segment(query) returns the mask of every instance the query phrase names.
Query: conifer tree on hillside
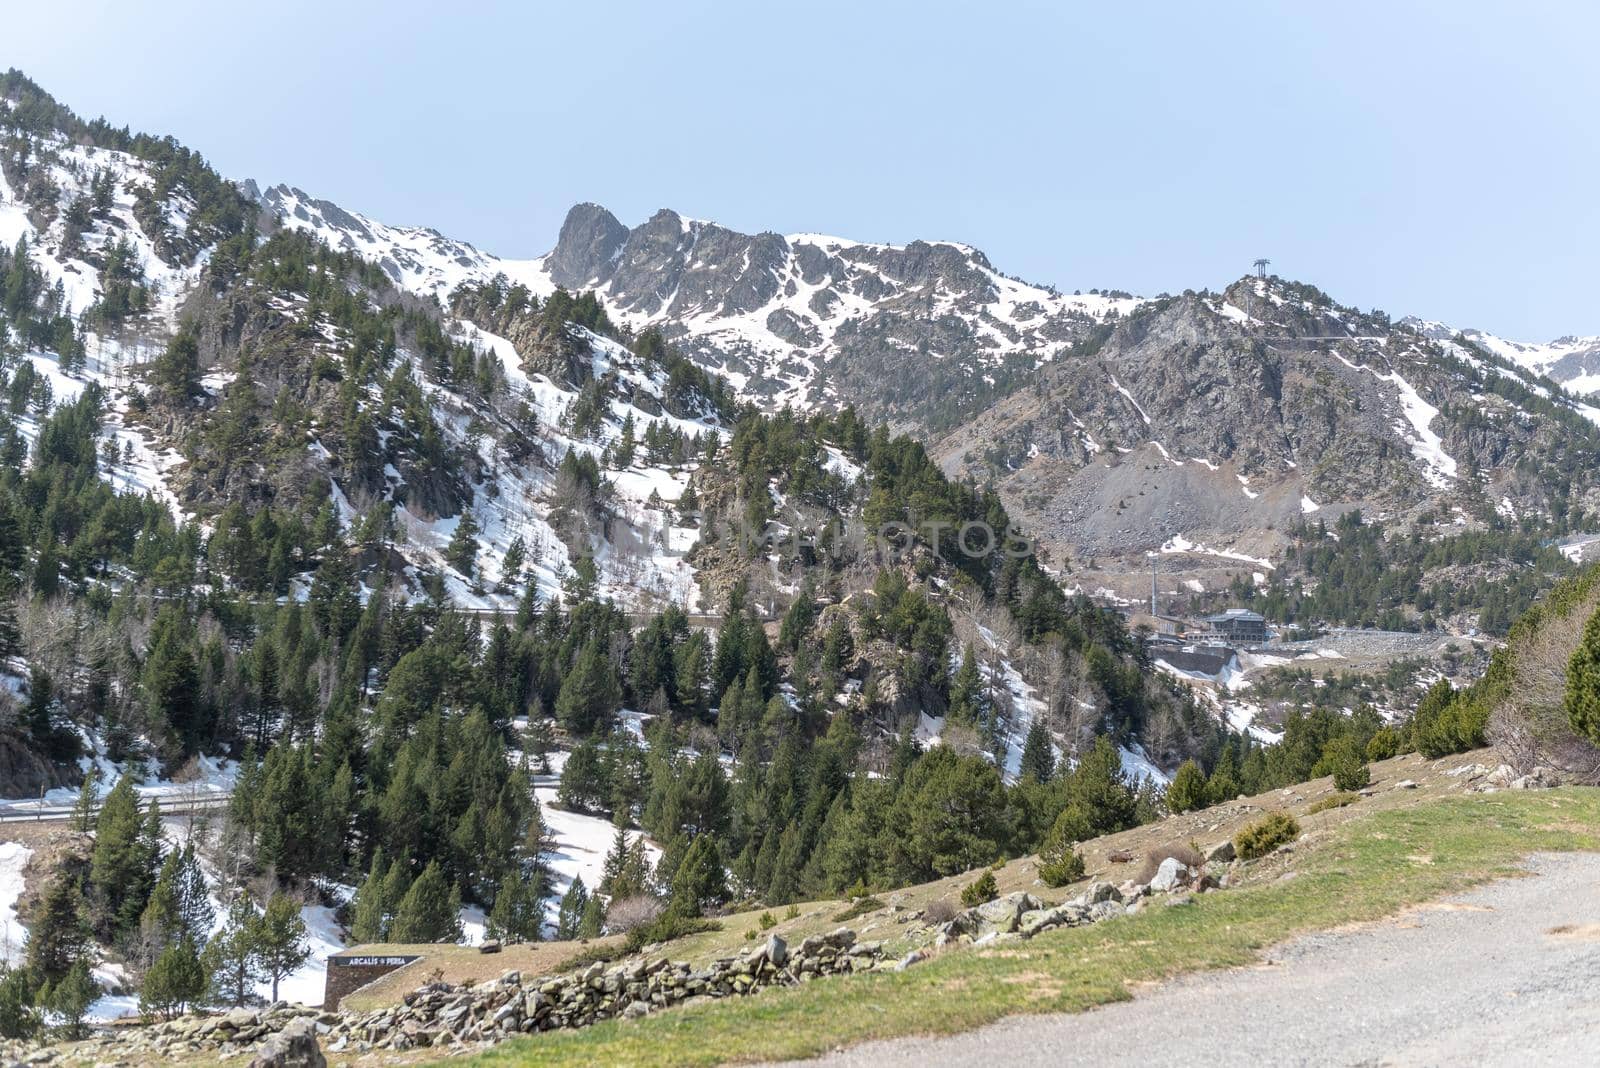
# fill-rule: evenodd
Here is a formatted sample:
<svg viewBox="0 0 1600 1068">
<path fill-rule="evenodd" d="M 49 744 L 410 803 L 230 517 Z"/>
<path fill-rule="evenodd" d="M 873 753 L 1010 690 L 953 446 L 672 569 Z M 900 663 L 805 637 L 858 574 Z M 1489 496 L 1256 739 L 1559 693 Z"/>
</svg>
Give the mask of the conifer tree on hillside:
<svg viewBox="0 0 1600 1068">
<path fill-rule="evenodd" d="M 76 879 L 65 872 L 60 872 L 52 879 L 29 934 L 27 962 L 29 974 L 36 985 L 46 987 L 63 979 L 75 963 L 84 956 L 90 946 L 90 933 L 83 917 L 82 902 Z"/>
<path fill-rule="evenodd" d="M 271 982 L 271 1000 L 277 1001 L 280 980 L 303 965 L 310 955 L 310 948 L 306 940 L 306 927 L 296 902 L 286 894 L 278 893 L 272 896 L 265 910 L 253 925 L 249 940 L 265 978 Z"/>
<path fill-rule="evenodd" d="M 156 360 L 153 371 L 153 380 L 174 400 L 183 400 L 198 392 L 200 378 L 198 333 L 192 320 L 186 320 L 169 342 L 163 354 Z"/>
<path fill-rule="evenodd" d="M 93 826 L 94 809 L 100 777 L 98 766 L 89 769 L 85 774 L 74 807 L 71 819 L 73 829 L 79 833 L 88 833 Z"/>
<path fill-rule="evenodd" d="M 96 917 L 95 927 L 103 935 L 110 936 L 131 929 L 143 911 L 153 873 L 150 855 L 131 777 L 123 775 L 107 796 L 96 821 L 96 831 L 89 878 L 92 911 Z"/>
<path fill-rule="evenodd" d="M 606 654 L 599 639 L 591 639 L 582 649 L 572 670 L 562 683 L 555 705 L 555 713 L 558 720 L 567 731 L 577 737 L 584 737 L 609 731 L 613 714 L 620 708 L 622 695 L 615 667 Z"/>
<path fill-rule="evenodd" d="M 580 876 L 575 876 L 559 903 L 556 930 L 556 940 L 571 940 L 578 937 L 589 903 L 590 896 Z"/>
<path fill-rule="evenodd" d="M 397 905 L 390 931 L 390 941 L 403 943 L 457 942 L 462 935 L 459 920 L 460 903 L 458 894 L 449 884 L 437 862 L 431 861 L 413 882 Z"/>
<path fill-rule="evenodd" d="M 475 577 L 479 550 L 478 539 L 480 528 L 471 510 L 467 509 L 461 513 L 445 553 L 445 559 L 459 572 L 468 578 Z"/>
<path fill-rule="evenodd" d="M 1055 773 L 1055 758 L 1049 733 L 1041 719 L 1035 718 L 1030 725 L 1020 760 L 1019 775 L 1036 783 L 1047 784 L 1052 781 Z"/>
<path fill-rule="evenodd" d="M 577 936 L 583 939 L 599 938 L 604 931 L 606 908 L 604 900 L 597 894 L 592 894 L 587 898 L 583 912 L 578 925 Z"/>
<path fill-rule="evenodd" d="M 729 896 L 722 856 L 712 835 L 702 834 L 695 838 L 672 877 L 669 909 L 683 916 L 700 916 L 705 909 L 722 904 Z"/>
<path fill-rule="evenodd" d="M 193 941 L 185 936 L 168 945 L 157 958 L 145 975 L 139 998 L 140 1012 L 170 1020 L 182 1014 L 190 1004 L 204 996 L 205 978 L 199 956 Z"/>
<path fill-rule="evenodd" d="M 487 931 L 490 937 L 520 941 L 536 941 L 540 938 L 543 918 L 542 879 L 526 879 L 520 870 L 513 865 L 498 887 L 493 906 L 488 916 Z"/>
<path fill-rule="evenodd" d="M 1596 611 L 1585 624 L 1580 641 L 1569 661 L 1564 709 L 1574 730 L 1595 744 L 1600 746 L 1600 611 Z"/>
<path fill-rule="evenodd" d="M 355 943 L 385 942 L 390 919 L 400 898 L 389 896 L 394 886 L 390 879 L 390 865 L 383 850 L 380 846 L 375 852 L 368 873 L 357 889 L 353 903 L 350 939 Z M 404 888 L 400 888 L 402 896 Z"/>
<path fill-rule="evenodd" d="M 63 1036 L 69 1039 L 78 1039 L 84 1036 L 83 1020 L 89 1008 L 100 995 L 100 985 L 93 979 L 87 957 L 80 956 L 75 960 L 65 976 L 41 992 L 40 999 L 46 1008 L 60 1018 Z"/>
<path fill-rule="evenodd" d="M 1208 794 L 1206 777 L 1198 764 L 1190 759 L 1179 767 L 1166 791 L 1167 808 L 1174 813 L 1183 813 L 1204 807 L 1207 803 Z"/>
<path fill-rule="evenodd" d="M 235 1006 L 243 1005 L 266 975 L 254 941 L 261 913 L 247 893 L 237 893 L 229 905 L 222 926 L 206 945 L 202 958 L 203 971 L 209 976 L 211 997 L 217 1002 Z"/>
</svg>

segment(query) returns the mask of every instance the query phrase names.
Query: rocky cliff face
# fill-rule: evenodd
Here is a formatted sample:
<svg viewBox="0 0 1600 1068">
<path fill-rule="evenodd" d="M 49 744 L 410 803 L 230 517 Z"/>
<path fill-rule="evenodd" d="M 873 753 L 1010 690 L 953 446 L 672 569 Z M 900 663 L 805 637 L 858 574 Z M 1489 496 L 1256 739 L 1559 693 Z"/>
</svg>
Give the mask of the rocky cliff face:
<svg viewBox="0 0 1600 1068">
<path fill-rule="evenodd" d="M 1600 436 L 1582 408 L 1479 350 L 1339 306 L 1308 287 L 1249 278 L 1218 295 L 1194 294 L 1147 304 L 1114 328 L 1096 350 L 1056 360 L 1038 369 L 1031 382 L 938 443 L 947 470 L 998 479 L 1009 501 L 1049 539 L 1079 554 L 1117 554 L 1216 538 L 1250 543 L 1250 555 L 1268 556 L 1278 530 L 1304 517 L 1355 506 L 1389 516 L 1431 511 L 1446 521 L 1490 507 L 1507 516 L 1596 502 L 1594 478 L 1558 459 L 1565 451 L 1600 456 Z"/>
<path fill-rule="evenodd" d="M 850 402 L 867 414 L 907 425 L 950 425 L 1020 383 L 1026 370 L 1067 350 L 1100 323 L 1129 312 L 1138 302 L 1126 297 L 1063 295 L 997 273 L 981 252 L 961 244 L 919 241 L 903 246 L 868 244 L 810 234 L 745 234 L 663 210 L 631 230 L 598 205 L 582 204 L 570 211 L 554 250 L 541 261 L 551 284 L 598 291 L 615 317 L 637 328 L 652 324 L 707 366 L 727 374 L 747 395 L 809 406 Z"/>
<path fill-rule="evenodd" d="M 1011 507 L 1056 549 L 1078 559 L 1203 544 L 1238 564 L 1271 557 L 1297 521 L 1354 507 L 1392 517 L 1434 516 L 1448 523 L 1511 519 L 1596 505 L 1589 457 L 1600 458 L 1591 409 L 1542 374 L 1579 384 L 1600 348 L 1576 338 L 1546 346 L 1519 346 L 1489 335 L 1345 308 L 1309 286 L 1277 280 L 1244 279 L 1224 291 L 1144 301 L 1120 294 L 1065 295 L 1001 275 L 976 249 L 945 241 L 878 246 L 811 234 L 746 234 L 663 210 L 631 229 L 597 204 L 572 208 L 553 251 L 533 261 L 499 261 L 428 231 L 396 231 L 291 193 L 262 200 L 281 220 L 375 257 L 403 287 L 444 296 L 455 278 L 503 275 L 539 296 L 561 287 L 595 290 L 612 318 L 632 329 L 657 328 L 696 362 L 723 375 L 749 400 L 808 408 L 846 406 L 924 438 L 950 472 L 998 483 Z"/>
</svg>

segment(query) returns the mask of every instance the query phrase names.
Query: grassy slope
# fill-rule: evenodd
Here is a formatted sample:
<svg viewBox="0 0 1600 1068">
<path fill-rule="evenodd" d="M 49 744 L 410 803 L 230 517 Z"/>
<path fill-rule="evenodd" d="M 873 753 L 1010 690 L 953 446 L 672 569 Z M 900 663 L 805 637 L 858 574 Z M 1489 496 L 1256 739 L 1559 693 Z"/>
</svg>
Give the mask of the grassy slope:
<svg viewBox="0 0 1600 1068">
<path fill-rule="evenodd" d="M 1188 908 L 1153 908 L 1134 917 L 1087 928 L 1048 933 L 1027 943 L 990 950 L 948 953 L 906 971 L 844 978 L 667 1012 L 632 1023 L 609 1022 L 578 1032 L 549 1033 L 508 1043 L 469 1062 L 480 1066 L 602 1063 L 615 1065 L 706 1064 L 815 1055 L 837 1046 L 903 1034 L 963 1032 L 1010 1014 L 1079 1010 L 1131 997 L 1130 986 L 1187 971 L 1247 964 L 1265 947 L 1299 933 L 1382 917 L 1408 905 L 1516 871 L 1516 861 L 1530 852 L 1600 849 L 1600 790 L 1570 789 L 1552 792 L 1467 795 L 1408 808 L 1377 810 L 1349 821 L 1295 859 L 1295 877 L 1202 897 Z"/>
</svg>

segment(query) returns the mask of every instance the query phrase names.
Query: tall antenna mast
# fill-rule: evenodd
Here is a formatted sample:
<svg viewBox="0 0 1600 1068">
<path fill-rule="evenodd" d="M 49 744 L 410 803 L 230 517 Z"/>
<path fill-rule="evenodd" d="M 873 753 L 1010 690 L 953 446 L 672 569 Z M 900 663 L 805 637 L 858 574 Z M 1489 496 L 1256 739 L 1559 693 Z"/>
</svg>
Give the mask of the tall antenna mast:
<svg viewBox="0 0 1600 1068">
<path fill-rule="evenodd" d="M 1271 261 L 1266 258 L 1257 258 L 1254 262 L 1258 278 L 1266 279 L 1266 269 Z"/>
</svg>

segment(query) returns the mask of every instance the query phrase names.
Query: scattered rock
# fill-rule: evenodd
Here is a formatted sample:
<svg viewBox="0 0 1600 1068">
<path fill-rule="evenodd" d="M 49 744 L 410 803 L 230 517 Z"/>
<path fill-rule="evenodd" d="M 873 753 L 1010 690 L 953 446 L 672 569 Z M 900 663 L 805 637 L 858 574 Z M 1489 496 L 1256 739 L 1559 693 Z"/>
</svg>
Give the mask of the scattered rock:
<svg viewBox="0 0 1600 1068">
<path fill-rule="evenodd" d="M 1204 853 L 1205 859 L 1208 863 L 1226 863 L 1235 859 L 1236 850 L 1233 842 L 1230 838 L 1212 846 Z"/>
<path fill-rule="evenodd" d="M 1399 790 L 1409 790 L 1418 788 L 1418 783 L 1413 780 L 1407 779 L 1397 782 L 1392 789 Z"/>
<path fill-rule="evenodd" d="M 290 1022 L 265 1042 L 257 1054 L 249 1063 L 249 1068 L 325 1068 L 327 1062 L 318 1044 L 315 1023 L 311 1018 L 301 1017 Z"/>
<path fill-rule="evenodd" d="M 1174 857 L 1168 857 L 1162 861 L 1155 875 L 1148 886 L 1152 893 L 1166 893 L 1191 884 L 1195 874 L 1193 870 Z"/>
</svg>

